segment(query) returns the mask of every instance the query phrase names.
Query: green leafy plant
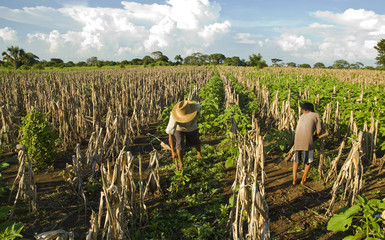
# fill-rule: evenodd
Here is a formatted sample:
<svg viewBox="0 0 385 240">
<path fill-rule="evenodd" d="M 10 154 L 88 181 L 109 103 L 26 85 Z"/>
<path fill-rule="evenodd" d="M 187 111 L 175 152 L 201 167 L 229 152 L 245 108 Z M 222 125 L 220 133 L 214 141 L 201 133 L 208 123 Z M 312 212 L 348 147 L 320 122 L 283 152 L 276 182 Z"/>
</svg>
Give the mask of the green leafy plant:
<svg viewBox="0 0 385 240">
<path fill-rule="evenodd" d="M 341 209 L 335 214 L 331 218 L 328 223 L 327 228 L 330 231 L 347 231 L 352 227 L 354 231 L 354 235 L 350 235 L 344 238 L 344 240 L 349 240 L 365 238 L 366 239 L 385 239 L 385 235 L 384 231 L 380 226 L 380 222 L 385 221 L 380 216 L 381 213 L 384 214 L 385 210 L 385 201 L 377 199 L 373 199 L 369 200 L 358 195 L 356 201 L 357 204 L 350 207 L 345 207 Z"/>
<path fill-rule="evenodd" d="M 9 211 L 13 209 L 13 207 L 7 206 L 3 206 L 1 207 L 0 208 L 0 239 L 5 240 L 11 240 L 21 237 L 19 238 L 23 237 L 20 233 L 24 226 L 22 223 L 14 223 L 7 221 L 6 221 L 8 214 Z"/>
<path fill-rule="evenodd" d="M 291 133 L 287 131 L 272 130 L 268 132 L 268 133 L 264 140 L 269 144 L 266 147 L 266 153 L 268 154 L 276 150 L 280 150 L 281 152 L 285 152 L 289 149 L 288 148 L 292 142 L 292 135 Z"/>
<path fill-rule="evenodd" d="M 157 127 L 157 131 L 160 132 L 165 132 L 166 129 L 168 124 L 171 112 L 173 108 L 176 103 L 172 103 L 163 109 L 161 116 L 161 121 L 159 125 Z"/>
<path fill-rule="evenodd" d="M 56 151 L 56 143 L 57 135 L 50 124 L 45 120 L 45 114 L 41 113 L 34 108 L 30 110 L 26 116 L 22 118 L 21 135 L 21 144 L 25 145 L 28 149 L 28 153 L 33 163 L 35 168 L 40 169 L 52 166 L 54 162 L 54 158 Z"/>
<path fill-rule="evenodd" d="M 181 171 L 175 171 L 175 175 L 171 178 L 171 183 L 169 188 L 167 189 L 171 192 L 179 192 L 177 191 L 181 188 L 184 188 L 189 181 L 190 181 L 190 177 L 185 174 L 183 174 L 183 170 Z"/>
<path fill-rule="evenodd" d="M 220 78 L 217 72 L 209 81 L 200 91 L 199 95 L 202 100 L 200 103 L 201 105 L 201 113 L 199 119 L 199 126 L 200 132 L 204 134 L 209 133 L 216 133 L 220 132 L 221 127 L 217 120 L 218 117 L 223 110 L 223 101 L 224 97 L 223 82 Z"/>
</svg>

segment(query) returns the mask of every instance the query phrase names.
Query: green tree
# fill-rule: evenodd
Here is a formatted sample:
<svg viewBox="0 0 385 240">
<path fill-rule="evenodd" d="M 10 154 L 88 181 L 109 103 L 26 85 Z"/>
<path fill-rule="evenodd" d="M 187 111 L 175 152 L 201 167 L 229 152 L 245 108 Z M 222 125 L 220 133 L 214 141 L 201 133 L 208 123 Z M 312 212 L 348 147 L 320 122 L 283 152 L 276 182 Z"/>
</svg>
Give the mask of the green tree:
<svg viewBox="0 0 385 240">
<path fill-rule="evenodd" d="M 67 67 L 74 67 L 75 65 L 73 61 L 69 61 L 64 65 Z"/>
<path fill-rule="evenodd" d="M 379 66 L 385 67 L 385 39 L 381 39 L 374 48 L 378 51 L 378 54 L 376 58 L 375 57 L 376 61 L 377 59 L 376 64 Z"/>
<path fill-rule="evenodd" d="M 338 69 L 350 68 L 348 67 L 350 66 L 349 62 L 343 59 L 339 59 L 341 60 L 336 60 L 333 64 L 333 68 Z"/>
<path fill-rule="evenodd" d="M 231 66 L 246 66 L 246 64 L 245 60 L 241 60 L 238 56 L 234 56 L 230 58 L 230 57 L 224 59 L 224 65 Z"/>
<path fill-rule="evenodd" d="M 203 55 L 202 53 L 198 52 L 196 52 L 189 56 L 188 56 L 184 59 L 184 63 L 190 65 L 200 65 L 204 64 L 207 59 L 207 55 Z"/>
<path fill-rule="evenodd" d="M 214 53 L 216 54 L 212 54 L 208 56 L 208 60 L 210 64 L 221 64 L 223 63 L 225 58 L 226 58 L 225 55 L 218 53 Z"/>
<path fill-rule="evenodd" d="M 38 61 L 39 57 L 32 53 L 28 52 L 29 53 L 26 53 L 24 57 L 23 64 L 25 64 L 29 66 L 31 66 L 40 62 Z"/>
<path fill-rule="evenodd" d="M 265 61 L 266 60 L 262 60 L 262 57 L 260 53 L 257 54 L 259 55 L 253 54 L 250 56 L 249 57 L 249 61 L 247 63 L 248 66 L 254 66 L 258 68 L 259 69 L 263 69 L 261 68 L 266 67 L 268 66 Z"/>
<path fill-rule="evenodd" d="M 155 62 L 162 61 L 162 62 L 166 62 L 167 63 L 169 59 L 167 56 L 163 55 L 164 54 L 160 51 L 154 51 L 156 52 L 152 52 L 151 55 L 153 58 Z"/>
<path fill-rule="evenodd" d="M 143 60 L 138 58 L 135 58 L 131 60 L 130 63 L 132 65 L 142 65 L 143 64 Z"/>
<path fill-rule="evenodd" d="M 83 67 L 87 66 L 87 63 L 83 61 L 79 61 L 79 62 L 75 64 L 75 65 L 79 67 Z"/>
<path fill-rule="evenodd" d="M 350 64 L 350 66 L 349 67 L 353 69 L 362 69 L 364 66 L 364 64 L 360 62 L 355 62 L 357 63 Z"/>
<path fill-rule="evenodd" d="M 307 63 L 298 65 L 299 68 L 311 68 L 311 65 L 309 64 L 305 64 Z"/>
<path fill-rule="evenodd" d="M 145 56 L 144 58 L 143 56 L 142 63 L 144 65 L 148 65 L 155 62 L 153 58 L 149 56 Z"/>
<path fill-rule="evenodd" d="M 292 62 L 290 62 L 286 64 L 288 67 L 296 67 L 296 63 Z"/>
<path fill-rule="evenodd" d="M 324 63 L 318 62 L 314 64 L 313 68 L 325 68 L 325 65 L 323 64 Z"/>
<path fill-rule="evenodd" d="M 271 60 L 273 64 L 272 66 L 277 67 L 283 66 L 281 65 L 283 64 L 279 63 L 283 61 L 280 59 L 275 58 L 271 59 Z"/>
<path fill-rule="evenodd" d="M 57 67 L 64 66 L 64 61 L 62 59 L 58 58 L 51 58 L 49 62 L 48 61 L 47 66 L 52 66 Z"/>
<path fill-rule="evenodd" d="M 174 59 L 175 60 L 177 64 L 182 64 L 183 62 L 183 57 L 182 59 L 181 55 L 176 55 Z"/>
<path fill-rule="evenodd" d="M 7 48 L 7 50 L 2 53 L 3 58 L 3 62 L 4 61 L 13 65 L 14 69 L 17 69 L 23 65 L 23 64 L 31 66 L 32 65 L 37 62 L 38 57 L 35 55 L 31 53 L 26 53 L 23 49 L 16 46 L 17 47 L 13 46 Z"/>
<path fill-rule="evenodd" d="M 86 62 L 88 66 L 93 66 L 98 60 L 99 59 L 95 56 L 88 58 Z"/>
</svg>

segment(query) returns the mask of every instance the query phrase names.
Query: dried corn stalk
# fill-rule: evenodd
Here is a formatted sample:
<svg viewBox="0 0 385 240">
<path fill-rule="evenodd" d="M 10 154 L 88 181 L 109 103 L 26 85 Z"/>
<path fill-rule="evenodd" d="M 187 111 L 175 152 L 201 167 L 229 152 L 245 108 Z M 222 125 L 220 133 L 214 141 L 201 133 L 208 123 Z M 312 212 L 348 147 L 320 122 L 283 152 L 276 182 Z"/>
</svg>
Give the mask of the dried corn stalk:
<svg viewBox="0 0 385 240">
<path fill-rule="evenodd" d="M 144 203 L 144 197 L 143 190 L 139 188 L 139 204 L 137 201 L 138 192 L 133 177 L 133 162 L 134 158 L 130 152 L 122 150 L 114 163 L 107 162 L 101 166 L 101 176 L 103 185 L 101 194 L 98 214 L 94 213 L 91 219 L 91 228 L 88 234 L 88 239 L 99 239 L 96 237 L 101 235 L 101 239 L 131 239 L 131 237 L 136 230 L 138 223 L 143 222 L 146 214 L 146 207 Z M 148 183 L 149 187 L 152 181 L 159 181 L 158 164 L 157 153 L 153 151 L 151 162 L 149 169 L 150 174 Z M 141 179 L 141 162 L 139 158 L 139 174 Z M 104 224 L 101 222 L 104 217 Z"/>
<path fill-rule="evenodd" d="M 362 188 L 363 167 L 362 162 L 362 153 L 360 147 L 360 142 L 353 140 L 353 145 L 350 152 L 348 157 L 342 167 L 334 183 L 332 190 L 332 198 L 330 202 L 329 207 L 325 215 L 329 215 L 332 213 L 332 209 L 337 196 L 341 190 L 343 193 L 343 200 L 347 199 L 350 205 L 353 204 L 355 199 L 359 192 Z M 362 135 L 362 132 L 359 133 Z"/>
<path fill-rule="evenodd" d="M 74 240 L 74 234 L 73 232 L 69 232 L 62 230 L 56 230 L 47 232 L 37 234 L 34 236 L 36 240 L 54 240 L 52 239 L 61 240 Z"/>
<path fill-rule="evenodd" d="M 346 141 L 345 137 L 341 144 L 339 148 L 338 155 L 334 158 L 328 171 L 327 176 L 324 182 L 326 183 L 330 181 L 335 179 L 337 177 L 338 171 L 337 169 L 338 163 L 341 158 L 343 149 L 345 148 Z"/>
<path fill-rule="evenodd" d="M 248 135 L 239 140 L 239 156 L 237 162 L 236 174 L 234 182 L 232 186 L 233 194 L 233 206 L 230 213 L 229 221 L 229 225 L 231 228 L 231 234 L 233 239 L 270 239 L 270 233 L 268 229 L 269 220 L 268 217 L 268 208 L 265 200 L 264 181 L 265 177 L 264 166 L 264 154 L 262 137 L 255 131 L 249 131 Z M 246 216 L 247 223 L 243 222 Z M 238 194 L 236 190 L 239 186 Z"/>
<path fill-rule="evenodd" d="M 28 150 L 26 146 L 20 144 L 15 147 L 20 152 L 18 153 L 19 167 L 18 172 L 11 189 L 9 200 L 11 198 L 16 182 L 19 181 L 17 194 L 16 195 L 13 206 L 15 207 L 20 196 L 25 200 L 29 201 L 30 211 L 31 209 L 33 213 L 37 211 L 37 199 L 38 201 L 37 192 L 37 188 L 35 184 L 34 176 L 32 167 L 32 163 L 28 155 Z M 14 210 L 12 210 L 9 219 L 13 217 Z M 27 172 L 25 171 L 27 167 Z"/>
<path fill-rule="evenodd" d="M 148 191 L 152 192 L 153 193 L 156 191 L 161 192 L 159 193 L 163 194 L 160 186 L 159 163 L 159 159 L 158 154 L 156 150 L 153 150 L 150 154 L 150 160 L 148 168 L 145 172 L 147 172 L 148 173 L 147 182 L 144 193 L 143 194 L 143 198 L 145 198 Z"/>
</svg>

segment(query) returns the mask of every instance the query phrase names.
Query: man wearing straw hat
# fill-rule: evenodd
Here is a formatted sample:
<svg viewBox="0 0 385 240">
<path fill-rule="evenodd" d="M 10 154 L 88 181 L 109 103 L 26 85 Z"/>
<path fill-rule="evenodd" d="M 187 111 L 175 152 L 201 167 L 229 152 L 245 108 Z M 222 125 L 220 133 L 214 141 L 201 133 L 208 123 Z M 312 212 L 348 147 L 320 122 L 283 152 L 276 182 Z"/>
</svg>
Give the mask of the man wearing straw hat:
<svg viewBox="0 0 385 240">
<path fill-rule="evenodd" d="M 183 151 L 185 143 L 185 137 L 188 144 L 195 146 L 197 153 L 197 158 L 202 158 L 201 151 L 198 127 L 197 121 L 197 117 L 200 110 L 200 105 L 191 101 L 184 100 L 179 102 L 174 106 L 170 115 L 169 121 L 168 125 L 166 129 L 166 133 L 169 134 L 169 143 L 171 148 L 172 156 L 176 165 L 176 170 L 179 171 L 183 170 L 183 166 L 182 162 L 184 153 Z M 176 155 L 174 149 L 174 142 L 173 135 L 175 137 L 175 141 Z M 176 159 L 177 156 L 178 162 Z"/>
</svg>

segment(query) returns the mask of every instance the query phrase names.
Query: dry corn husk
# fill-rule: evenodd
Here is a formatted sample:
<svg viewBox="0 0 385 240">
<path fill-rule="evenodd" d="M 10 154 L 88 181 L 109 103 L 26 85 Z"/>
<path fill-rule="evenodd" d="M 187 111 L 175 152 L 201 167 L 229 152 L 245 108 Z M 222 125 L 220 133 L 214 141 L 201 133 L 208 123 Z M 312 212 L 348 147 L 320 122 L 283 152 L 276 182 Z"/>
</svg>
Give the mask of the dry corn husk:
<svg viewBox="0 0 385 240">
<path fill-rule="evenodd" d="M 55 230 L 53 231 L 46 232 L 38 234 L 37 234 L 34 236 L 36 240 L 74 240 L 74 234 L 73 232 L 69 232 L 62 230 Z"/>
</svg>

